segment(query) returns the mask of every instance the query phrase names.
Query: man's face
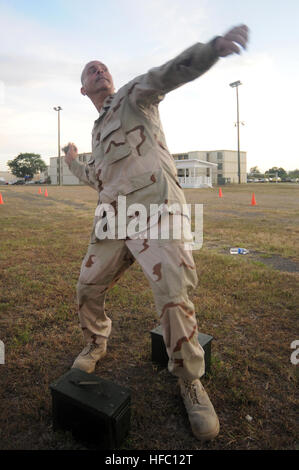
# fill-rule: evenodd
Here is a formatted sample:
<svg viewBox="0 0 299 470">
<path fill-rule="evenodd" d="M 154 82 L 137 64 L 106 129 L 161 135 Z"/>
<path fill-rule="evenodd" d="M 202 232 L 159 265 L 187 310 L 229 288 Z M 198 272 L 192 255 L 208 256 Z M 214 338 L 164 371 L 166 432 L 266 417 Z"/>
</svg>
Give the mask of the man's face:
<svg viewBox="0 0 299 470">
<path fill-rule="evenodd" d="M 100 92 L 107 92 L 107 95 L 114 93 L 114 86 L 112 77 L 106 66 L 102 63 L 98 61 L 90 61 L 84 68 L 81 77 L 82 86 L 81 91 L 82 95 L 92 96 Z"/>
</svg>

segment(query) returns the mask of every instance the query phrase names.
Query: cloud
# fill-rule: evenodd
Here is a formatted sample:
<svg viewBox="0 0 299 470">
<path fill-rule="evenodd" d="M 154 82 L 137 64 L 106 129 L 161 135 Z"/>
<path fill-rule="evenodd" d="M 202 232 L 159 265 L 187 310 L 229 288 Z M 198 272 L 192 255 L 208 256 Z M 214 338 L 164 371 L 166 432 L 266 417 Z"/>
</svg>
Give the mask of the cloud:
<svg viewBox="0 0 299 470">
<path fill-rule="evenodd" d="M 206 41 L 210 39 L 210 22 L 206 12 L 207 2 L 190 0 L 186 3 L 181 1 L 165 0 L 162 2 L 159 0 L 152 0 L 149 2 L 134 2 L 134 10 L 135 14 L 138 19 L 139 26 L 144 32 L 145 37 L 151 38 L 151 41 L 156 44 L 155 51 L 163 51 L 168 54 L 178 48 L 182 50 L 195 42 L 201 41 Z"/>
<path fill-rule="evenodd" d="M 39 86 L 50 82 L 63 80 L 64 81 L 77 81 L 77 83 L 81 68 L 81 63 L 75 63 L 64 60 L 57 60 L 41 58 L 32 56 L 16 55 L 12 55 L 8 56 L 0 55 L 1 78 L 6 86 Z"/>
<path fill-rule="evenodd" d="M 60 0 L 61 8 L 66 17 L 62 20 L 57 12 L 59 19 L 65 22 L 64 28 L 57 26 L 54 21 L 47 23 L 44 17 L 42 23 L 14 9 L 4 5 L 0 6 L 0 42 L 5 45 L 5 53 L 0 55 L 1 80 L 5 81 L 6 86 L 37 85 L 41 82 L 56 79 L 68 79 L 75 80 L 80 73 L 83 65 L 91 59 L 99 58 L 109 65 L 116 75 L 116 80 L 120 86 L 129 79 L 146 71 L 151 67 L 161 64 L 201 38 L 202 41 L 209 39 L 209 23 L 205 11 L 206 0 L 199 5 L 197 0 L 188 0 L 188 9 L 185 2 L 172 0 L 141 2 L 135 0 L 115 1 L 103 6 L 100 2 L 91 1 L 87 10 L 81 1 Z"/>
</svg>

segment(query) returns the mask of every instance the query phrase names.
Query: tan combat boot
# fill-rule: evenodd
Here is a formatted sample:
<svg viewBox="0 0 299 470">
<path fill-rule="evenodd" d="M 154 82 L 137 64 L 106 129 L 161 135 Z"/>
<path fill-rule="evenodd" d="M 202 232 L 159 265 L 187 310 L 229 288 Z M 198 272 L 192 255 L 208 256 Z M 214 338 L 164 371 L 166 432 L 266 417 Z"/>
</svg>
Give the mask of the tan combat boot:
<svg viewBox="0 0 299 470">
<path fill-rule="evenodd" d="M 191 382 L 181 378 L 179 380 L 179 385 L 181 390 L 181 394 L 186 408 L 193 433 L 197 439 L 204 441 L 210 440 L 214 438 L 218 435 L 220 427 L 218 418 L 206 391 L 205 390 L 199 379 L 197 379 Z"/>
<path fill-rule="evenodd" d="M 89 343 L 82 351 L 75 360 L 71 368 L 77 368 L 86 372 L 90 373 L 94 372 L 96 364 L 100 359 L 106 355 L 107 341 L 103 340 L 104 341 L 100 344 Z"/>
</svg>

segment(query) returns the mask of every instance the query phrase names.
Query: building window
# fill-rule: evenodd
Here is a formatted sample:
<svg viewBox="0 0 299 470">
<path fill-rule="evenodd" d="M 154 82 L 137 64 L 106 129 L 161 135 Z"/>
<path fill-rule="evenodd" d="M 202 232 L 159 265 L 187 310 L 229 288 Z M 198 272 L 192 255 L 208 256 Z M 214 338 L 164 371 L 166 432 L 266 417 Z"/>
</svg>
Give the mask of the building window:
<svg viewBox="0 0 299 470">
<path fill-rule="evenodd" d="M 223 164 L 222 163 L 218 163 L 218 170 L 222 170 L 223 168 Z"/>
<path fill-rule="evenodd" d="M 206 176 L 209 177 L 210 177 L 210 168 L 206 168 Z"/>
<path fill-rule="evenodd" d="M 178 169 L 178 176 L 182 177 L 187 176 L 185 177 L 189 177 L 189 169 Z"/>
<path fill-rule="evenodd" d="M 222 152 L 217 152 L 217 158 L 218 160 L 222 160 L 223 156 Z"/>
<path fill-rule="evenodd" d="M 181 160 L 188 159 L 188 154 L 180 154 L 182 155 L 178 155 L 178 160 Z"/>
<path fill-rule="evenodd" d="M 209 163 L 210 159 L 210 155 L 208 152 L 206 155 L 206 161 L 208 161 Z"/>
</svg>

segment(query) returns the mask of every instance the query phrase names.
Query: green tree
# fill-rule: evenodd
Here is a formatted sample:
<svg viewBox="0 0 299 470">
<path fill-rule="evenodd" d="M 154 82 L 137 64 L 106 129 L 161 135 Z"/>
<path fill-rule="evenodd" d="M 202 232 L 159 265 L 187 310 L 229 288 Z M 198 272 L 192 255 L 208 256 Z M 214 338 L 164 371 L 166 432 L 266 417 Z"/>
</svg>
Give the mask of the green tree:
<svg viewBox="0 0 299 470">
<path fill-rule="evenodd" d="M 277 173 L 278 177 L 280 177 L 282 180 L 287 178 L 287 172 L 281 167 L 271 167 L 267 172 L 266 170 L 265 175 L 267 174 L 271 174 L 271 172 L 273 177 L 273 174 Z"/>
<path fill-rule="evenodd" d="M 35 174 L 39 172 L 45 171 L 47 167 L 45 163 L 41 158 L 40 154 L 26 153 L 21 153 L 14 159 L 7 162 L 7 165 L 10 167 L 12 174 L 18 177 L 23 178 L 27 176 L 32 179 Z"/>
</svg>

